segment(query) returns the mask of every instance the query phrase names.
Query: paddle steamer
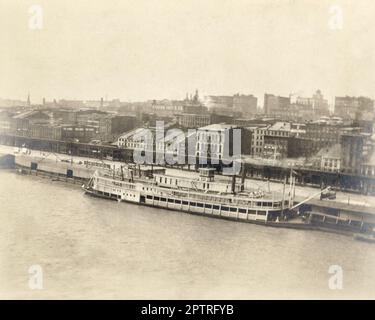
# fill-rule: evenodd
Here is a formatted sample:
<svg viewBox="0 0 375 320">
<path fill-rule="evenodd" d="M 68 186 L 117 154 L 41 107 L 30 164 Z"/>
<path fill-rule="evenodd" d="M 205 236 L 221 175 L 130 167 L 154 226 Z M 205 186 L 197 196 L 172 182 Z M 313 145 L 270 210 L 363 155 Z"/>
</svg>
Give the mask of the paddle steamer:
<svg viewBox="0 0 375 320">
<path fill-rule="evenodd" d="M 96 171 L 87 184 L 83 186 L 86 193 L 95 196 L 142 205 L 211 216 L 233 219 L 264 222 L 271 221 L 278 221 L 286 210 L 293 204 L 293 184 L 290 185 L 288 193 L 284 190 L 281 196 L 276 196 L 258 188 L 251 191 L 244 191 L 244 179 L 237 183 L 235 175 L 230 179 L 215 181 L 215 169 L 202 167 L 199 171 L 199 178 L 194 179 L 182 176 L 167 175 L 164 169 L 149 169 L 125 168 L 121 167 L 121 172 Z"/>
</svg>

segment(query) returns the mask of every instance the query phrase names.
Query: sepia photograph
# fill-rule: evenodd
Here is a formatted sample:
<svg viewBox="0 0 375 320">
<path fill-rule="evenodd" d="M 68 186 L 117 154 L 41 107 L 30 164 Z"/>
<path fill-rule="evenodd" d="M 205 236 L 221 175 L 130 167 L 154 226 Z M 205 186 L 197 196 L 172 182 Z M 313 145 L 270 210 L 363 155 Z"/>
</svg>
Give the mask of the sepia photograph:
<svg viewBox="0 0 375 320">
<path fill-rule="evenodd" d="M 0 0 L 0 300 L 142 300 L 136 315 L 165 318 L 239 315 L 233 300 L 375 300 L 375 22 L 375 3 L 370 0 L 64 0 Z M 170 301 L 205 300 L 213 303 L 187 304 L 179 309 Z"/>
</svg>

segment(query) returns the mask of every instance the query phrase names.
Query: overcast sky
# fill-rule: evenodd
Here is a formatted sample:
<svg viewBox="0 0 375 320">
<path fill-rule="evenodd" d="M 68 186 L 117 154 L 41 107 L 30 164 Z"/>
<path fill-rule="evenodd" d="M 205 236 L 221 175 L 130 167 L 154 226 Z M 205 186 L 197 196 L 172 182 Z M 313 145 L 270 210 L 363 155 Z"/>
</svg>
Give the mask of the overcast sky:
<svg viewBox="0 0 375 320">
<path fill-rule="evenodd" d="M 55 98 L 80 99 L 120 98 L 125 101 L 167 98 L 184 98 L 187 91 L 192 92 L 197 88 L 202 95 L 215 94 L 252 93 L 262 99 L 264 92 L 286 95 L 292 92 L 310 96 L 318 87 L 331 101 L 334 95 L 358 95 L 375 96 L 375 5 L 373 0 L 350 1 L 300 0 L 279 1 L 223 0 L 101 0 L 50 0 L 28 1 L 0 0 L 0 97 L 26 99 L 27 93 L 31 94 L 32 102 L 40 102 L 43 96 L 48 100 Z M 29 30 L 29 7 L 38 3 L 43 9 L 43 29 Z M 329 11 L 332 5 L 339 5 L 343 12 L 342 28 L 330 28 L 334 13 Z"/>
</svg>

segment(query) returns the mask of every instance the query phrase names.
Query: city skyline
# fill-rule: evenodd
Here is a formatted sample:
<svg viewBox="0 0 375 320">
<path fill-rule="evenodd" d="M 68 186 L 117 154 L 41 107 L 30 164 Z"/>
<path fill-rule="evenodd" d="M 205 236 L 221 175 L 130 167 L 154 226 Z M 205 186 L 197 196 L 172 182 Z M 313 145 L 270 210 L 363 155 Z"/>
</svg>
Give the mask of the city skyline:
<svg viewBox="0 0 375 320">
<path fill-rule="evenodd" d="M 375 48 L 372 41 L 375 30 L 371 23 L 371 3 L 365 0 L 354 9 L 350 7 L 348 1 L 321 1 L 317 4 L 310 1 L 280 1 L 277 5 L 272 1 L 242 1 L 232 4 L 228 1 L 199 3 L 198 1 L 149 3 L 145 1 L 110 1 L 106 4 L 68 1 L 51 4 L 42 0 L 38 3 L 43 10 L 43 28 L 39 30 L 29 30 L 28 25 L 30 1 L 7 4 L 6 10 L 1 10 L 0 35 L 4 48 L 1 53 L 0 97 L 25 100 L 29 91 L 34 101 L 41 102 L 44 96 L 47 100 L 63 98 L 67 99 L 92 100 L 107 96 L 126 101 L 142 101 L 154 99 L 182 99 L 186 92 L 199 88 L 202 96 L 212 94 L 232 95 L 238 92 L 257 96 L 262 108 L 264 92 L 287 96 L 293 92 L 307 97 L 320 88 L 331 105 L 335 96 L 366 96 L 373 97 L 375 78 L 372 72 L 375 62 L 371 55 Z M 332 5 L 338 6 L 342 14 L 342 25 L 335 29 L 329 23 L 337 12 Z"/>
</svg>

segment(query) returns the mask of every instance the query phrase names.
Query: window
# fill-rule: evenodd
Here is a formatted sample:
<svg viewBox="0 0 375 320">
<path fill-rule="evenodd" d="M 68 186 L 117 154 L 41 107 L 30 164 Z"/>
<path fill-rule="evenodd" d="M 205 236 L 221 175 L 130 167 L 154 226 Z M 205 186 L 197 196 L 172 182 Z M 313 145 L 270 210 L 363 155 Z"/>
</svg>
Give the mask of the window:
<svg viewBox="0 0 375 320">
<path fill-rule="evenodd" d="M 162 198 L 164 197 L 160 198 L 160 201 L 164 201 L 165 203 L 166 199 L 167 198 Z"/>
<path fill-rule="evenodd" d="M 174 203 L 174 199 L 170 199 L 169 197 L 168 202 L 170 203 Z"/>
<path fill-rule="evenodd" d="M 239 208 L 239 212 L 242 213 L 246 213 L 246 209 L 242 208 Z"/>
<path fill-rule="evenodd" d="M 188 205 L 188 201 L 182 201 L 183 206 L 184 205 Z"/>
<path fill-rule="evenodd" d="M 155 201 L 159 201 L 160 199 L 160 198 L 155 196 L 154 199 Z"/>
<path fill-rule="evenodd" d="M 194 202 L 190 202 L 190 206 L 196 206 L 196 203 Z"/>
<path fill-rule="evenodd" d="M 224 206 L 223 207 L 222 205 L 221 210 L 226 211 L 230 210 L 229 209 L 228 207 Z"/>
<path fill-rule="evenodd" d="M 230 210 L 232 212 L 237 212 L 237 208 L 235 208 L 231 207 Z"/>
<path fill-rule="evenodd" d="M 217 205 L 213 205 L 213 209 L 218 210 L 221 208 Z"/>
<path fill-rule="evenodd" d="M 198 208 L 199 207 L 203 207 L 203 203 L 197 203 Z"/>
<path fill-rule="evenodd" d="M 205 208 L 207 208 L 211 209 L 212 207 L 212 205 L 210 204 L 205 204 Z"/>
</svg>

